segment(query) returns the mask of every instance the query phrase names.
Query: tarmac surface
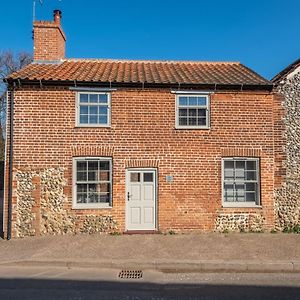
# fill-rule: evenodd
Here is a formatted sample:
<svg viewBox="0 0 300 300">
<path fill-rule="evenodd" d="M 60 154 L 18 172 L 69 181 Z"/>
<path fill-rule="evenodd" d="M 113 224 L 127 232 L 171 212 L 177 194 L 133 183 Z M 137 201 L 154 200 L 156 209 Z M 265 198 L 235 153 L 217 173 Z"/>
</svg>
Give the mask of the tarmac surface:
<svg viewBox="0 0 300 300">
<path fill-rule="evenodd" d="M 0 300 L 13 299 L 31 300 L 68 299 L 90 299 L 113 300 L 117 299 L 126 300 L 219 300 L 254 300 L 300 300 L 300 273 L 294 273 L 178 273 L 166 273 L 149 270 L 144 270 L 140 279 L 119 279 L 120 270 L 114 269 L 82 268 L 50 267 L 0 266 Z"/>
</svg>

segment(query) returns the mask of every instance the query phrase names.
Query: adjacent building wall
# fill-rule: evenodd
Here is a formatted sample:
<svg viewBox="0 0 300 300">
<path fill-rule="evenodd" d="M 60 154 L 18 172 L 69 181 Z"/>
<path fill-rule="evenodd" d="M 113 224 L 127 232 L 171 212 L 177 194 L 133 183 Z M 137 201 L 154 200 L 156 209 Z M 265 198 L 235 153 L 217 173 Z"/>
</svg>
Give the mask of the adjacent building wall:
<svg viewBox="0 0 300 300">
<path fill-rule="evenodd" d="M 280 82 L 277 89 L 284 108 L 284 140 L 286 141 L 283 146 L 284 158 L 284 167 L 286 170 L 284 185 L 276 189 L 275 207 L 276 209 L 276 230 L 288 230 L 300 225 L 300 73 L 294 72 Z"/>
</svg>

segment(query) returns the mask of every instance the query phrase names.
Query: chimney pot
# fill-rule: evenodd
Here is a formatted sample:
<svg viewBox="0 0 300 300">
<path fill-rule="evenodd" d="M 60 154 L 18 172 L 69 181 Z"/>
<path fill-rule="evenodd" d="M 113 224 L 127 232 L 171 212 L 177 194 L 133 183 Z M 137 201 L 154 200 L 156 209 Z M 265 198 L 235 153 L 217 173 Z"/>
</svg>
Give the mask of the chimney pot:
<svg viewBox="0 0 300 300">
<path fill-rule="evenodd" d="M 54 23 L 58 24 L 59 26 L 61 22 L 61 20 L 62 12 L 59 10 L 57 9 L 53 11 L 54 19 Z"/>
</svg>

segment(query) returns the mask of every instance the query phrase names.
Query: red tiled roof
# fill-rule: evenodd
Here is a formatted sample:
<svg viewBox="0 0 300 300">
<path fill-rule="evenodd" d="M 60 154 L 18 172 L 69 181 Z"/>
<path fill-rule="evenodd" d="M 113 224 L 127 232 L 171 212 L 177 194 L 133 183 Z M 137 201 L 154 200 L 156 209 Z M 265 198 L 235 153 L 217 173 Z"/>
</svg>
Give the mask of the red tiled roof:
<svg viewBox="0 0 300 300">
<path fill-rule="evenodd" d="M 184 84 L 199 85 L 203 84 L 238 85 L 270 85 L 271 83 L 253 71 L 238 62 L 206 62 L 184 61 L 146 61 L 114 60 L 83 60 L 69 59 L 56 63 L 33 63 L 14 73 L 9 76 L 8 80 L 15 80 L 34 81 L 38 80 L 51 81 L 67 81 L 88 82 L 130 84 L 136 83 L 155 84 Z"/>
</svg>

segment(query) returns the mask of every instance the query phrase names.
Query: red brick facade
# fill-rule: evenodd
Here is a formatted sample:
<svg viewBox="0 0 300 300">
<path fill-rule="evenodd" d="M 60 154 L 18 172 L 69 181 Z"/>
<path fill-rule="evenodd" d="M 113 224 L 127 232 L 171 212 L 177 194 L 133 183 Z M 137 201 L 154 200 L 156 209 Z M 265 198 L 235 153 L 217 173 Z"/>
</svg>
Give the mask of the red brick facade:
<svg viewBox="0 0 300 300">
<path fill-rule="evenodd" d="M 258 213 L 264 217 L 264 229 L 271 230 L 274 225 L 274 185 L 281 182 L 280 158 L 281 122 L 280 114 L 281 110 L 280 100 L 268 92 L 216 92 L 211 95 L 211 129 L 175 129 L 175 95 L 168 89 L 131 89 L 119 88 L 111 93 L 111 128 L 80 128 L 75 126 L 76 92 L 63 87 L 24 87 L 16 90 L 15 95 L 14 139 L 14 170 L 35 170 L 62 166 L 67 183 L 64 191 L 67 197 L 63 207 L 68 213 L 75 216 L 94 215 L 111 215 L 118 222 L 118 231 L 125 231 L 125 170 L 130 167 L 150 167 L 157 168 L 158 176 L 158 209 L 157 213 L 158 229 L 165 232 L 169 230 L 184 231 L 194 230 L 211 231 L 215 229 L 216 219 L 219 214 L 236 213 Z M 113 207 L 109 209 L 72 209 L 72 159 L 77 156 L 98 156 L 113 157 Z M 260 157 L 261 191 L 261 207 L 253 208 L 222 208 L 221 184 L 221 157 Z M 172 175 L 174 180 L 170 183 L 166 181 L 166 175 Z M 13 208 L 16 207 L 17 196 L 13 193 Z M 5 216 L 7 221 L 7 199 L 5 205 Z M 15 210 L 12 219 L 16 220 Z"/>
</svg>

